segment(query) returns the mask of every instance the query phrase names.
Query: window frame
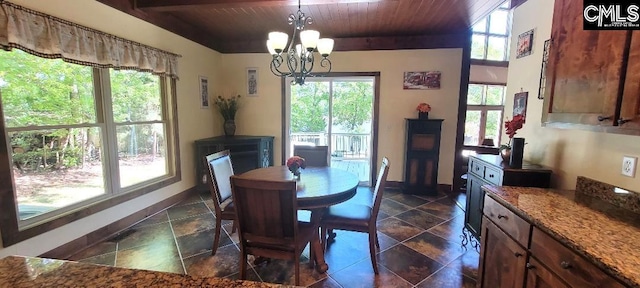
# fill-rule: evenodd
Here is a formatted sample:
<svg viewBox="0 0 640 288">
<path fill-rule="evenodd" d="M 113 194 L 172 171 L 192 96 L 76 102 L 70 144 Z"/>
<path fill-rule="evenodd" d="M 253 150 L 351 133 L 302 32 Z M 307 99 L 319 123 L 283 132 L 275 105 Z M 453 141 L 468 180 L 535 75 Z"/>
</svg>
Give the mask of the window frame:
<svg viewBox="0 0 640 288">
<path fill-rule="evenodd" d="M 501 111 L 502 115 L 499 127 L 500 127 L 499 132 L 504 123 L 504 112 L 506 93 L 506 83 L 497 83 L 475 82 L 469 82 L 468 86 L 475 85 L 483 85 L 483 94 L 481 104 L 467 104 L 466 107 L 465 113 L 471 111 L 480 111 L 480 128 L 478 132 L 478 142 L 476 145 L 470 144 L 464 144 L 464 146 L 481 146 L 482 141 L 484 141 L 486 134 L 487 112 L 492 111 Z M 488 86 L 503 86 L 503 94 L 502 105 L 484 105 L 486 101 L 487 90 Z M 502 133 L 498 133 L 498 139 L 494 139 L 494 142 L 497 148 L 501 142 Z"/>
<path fill-rule="evenodd" d="M 78 125 L 57 125 L 55 126 L 98 127 L 105 130 L 100 133 L 105 148 L 103 159 L 105 161 L 103 175 L 110 178 L 105 179 L 105 194 L 87 199 L 21 221 L 18 215 L 17 197 L 13 177 L 12 152 L 8 133 L 20 129 L 25 130 L 51 129 L 52 126 L 13 128 L 6 127 L 3 107 L 0 94 L 0 164 L 0 182 L 12 185 L 0 185 L 0 209 L 6 212 L 0 214 L 0 229 L 3 247 L 7 247 L 85 217 L 175 183 L 181 181 L 180 155 L 178 131 L 176 79 L 165 76 L 159 76 L 159 82 L 162 107 L 162 122 L 165 126 L 167 174 L 146 180 L 127 187 L 113 187 L 115 183 L 120 183 L 118 168 L 118 151 L 115 136 L 116 125 L 112 116 L 110 97 L 110 84 L 109 69 L 103 68 L 92 68 L 96 117 L 96 123 L 85 123 Z M 150 121 L 156 123 L 159 121 Z"/>
<path fill-rule="evenodd" d="M 484 18 L 478 21 L 477 23 L 484 20 L 485 22 L 485 32 L 477 32 L 473 30 L 473 26 L 476 24 L 472 25 L 472 36 L 484 36 L 483 53 L 483 58 L 475 58 L 471 55 L 471 60 L 482 61 L 509 62 L 510 53 L 510 43 L 512 16 L 512 12 L 510 6 L 504 4 L 508 4 L 509 1 L 506 1 L 498 7 L 488 15 Z M 504 48 L 503 58 L 500 60 L 495 60 L 487 59 L 489 45 L 489 41 L 490 37 L 495 37 L 504 38 L 505 47 Z M 507 11 L 506 33 L 504 34 L 491 33 L 491 18 L 492 14 L 497 11 Z"/>
</svg>

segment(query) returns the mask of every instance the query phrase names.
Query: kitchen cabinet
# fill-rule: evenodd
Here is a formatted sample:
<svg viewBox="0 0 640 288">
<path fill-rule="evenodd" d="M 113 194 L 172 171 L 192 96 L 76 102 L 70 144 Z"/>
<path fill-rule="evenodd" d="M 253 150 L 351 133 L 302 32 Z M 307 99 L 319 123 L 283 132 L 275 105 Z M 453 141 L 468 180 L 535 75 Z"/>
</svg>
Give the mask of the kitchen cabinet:
<svg viewBox="0 0 640 288">
<path fill-rule="evenodd" d="M 488 195 L 485 195 L 483 213 L 482 230 L 478 285 L 480 287 L 516 287 L 537 288 L 550 287 L 554 288 L 573 287 L 609 287 L 616 288 L 625 286 L 599 268 L 592 262 L 578 254 L 573 250 L 522 217 L 515 211 L 500 203 Z"/>
<path fill-rule="evenodd" d="M 465 227 L 463 231 L 463 243 L 465 246 L 468 240 L 475 244 L 474 240 L 478 240 L 481 234 L 480 230 L 482 223 L 482 218 L 485 192 L 481 189 L 482 185 L 533 187 L 549 188 L 552 170 L 545 167 L 525 162 L 521 168 L 510 168 L 502 159 L 499 155 L 486 154 L 470 155 L 467 176 L 467 193 L 465 209 Z"/>
<path fill-rule="evenodd" d="M 583 0 L 555 0 L 549 56 L 546 73 L 543 119 L 544 125 L 560 127 L 565 126 L 605 132 L 635 134 L 634 129 L 640 131 L 639 111 L 640 87 L 640 34 L 629 31 L 613 31 L 583 30 Z"/>
<path fill-rule="evenodd" d="M 217 137 L 195 140 L 195 148 L 196 178 L 197 176 L 196 189 L 199 191 L 208 191 L 206 172 L 208 171 L 203 159 L 207 155 L 226 150 L 230 150 L 230 156 L 235 174 L 240 174 L 255 169 L 264 167 L 273 166 L 273 146 L 274 136 L 217 136 Z"/>
<path fill-rule="evenodd" d="M 440 146 L 442 119 L 430 119 L 426 120 L 420 119 L 406 119 L 406 127 L 405 178 L 405 191 L 410 194 L 433 195 L 437 195 L 438 189 L 438 169 Z"/>
<path fill-rule="evenodd" d="M 502 287 L 522 287 L 524 283 L 527 251 L 489 219 L 485 218 L 482 225 L 482 234 L 479 269 L 479 277 L 478 286 L 487 288 Z"/>
</svg>

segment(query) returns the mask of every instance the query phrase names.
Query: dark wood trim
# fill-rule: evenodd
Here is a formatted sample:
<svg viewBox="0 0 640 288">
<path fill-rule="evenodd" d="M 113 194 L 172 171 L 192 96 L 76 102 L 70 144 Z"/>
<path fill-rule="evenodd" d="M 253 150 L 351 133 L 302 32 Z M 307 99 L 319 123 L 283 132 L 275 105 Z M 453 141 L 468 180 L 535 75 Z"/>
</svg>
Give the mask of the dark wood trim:
<svg viewBox="0 0 640 288">
<path fill-rule="evenodd" d="M 473 81 L 469 81 L 468 85 L 469 84 L 487 85 L 492 85 L 507 86 L 507 84 L 505 83 L 493 82 L 489 82 Z"/>
<path fill-rule="evenodd" d="M 458 109 L 458 115 L 456 135 L 455 151 L 454 158 L 453 177 L 452 181 L 453 185 L 453 190 L 458 191 L 464 184 L 460 176 L 466 172 L 461 170 L 463 170 L 464 162 L 464 158 L 461 152 L 462 152 L 464 143 L 464 135 L 466 116 L 467 97 L 471 63 L 470 59 L 471 51 L 471 43 L 472 31 L 469 31 L 466 38 L 467 42 L 465 46 L 463 46 L 463 51 L 461 69 L 460 87 Z"/>
<path fill-rule="evenodd" d="M 111 197 L 89 204 L 85 207 L 55 217 L 40 224 L 21 230 L 18 228 L 18 212 L 16 200 L 16 194 L 14 190 L 14 185 L 0 185 L 0 212 L 0 229 L 2 237 L 2 244 L 4 248 L 35 236 L 62 226 L 122 203 L 159 189 L 181 181 L 180 152 L 178 130 L 176 81 L 171 79 L 171 95 L 169 95 L 172 113 L 170 121 L 174 129 L 173 137 L 174 142 L 173 146 L 175 175 L 160 181 L 130 192 L 121 194 L 116 194 Z M 12 164 L 10 158 L 11 149 L 7 145 L 6 132 L 3 119 L 2 104 L 0 100 L 0 177 L 1 183 L 13 183 L 12 171 Z"/>
<path fill-rule="evenodd" d="M 465 45 L 464 40 L 465 34 L 443 34 L 441 35 L 425 35 L 403 36 L 373 37 L 345 38 L 334 38 L 335 42 L 334 51 L 357 51 L 380 50 L 420 49 L 460 48 Z M 215 50 L 222 53 L 267 53 L 265 45 L 266 38 L 264 39 L 255 39 L 232 41 L 223 41 L 216 46 Z"/>
<path fill-rule="evenodd" d="M 281 165 L 285 165 L 287 157 L 286 152 L 286 145 L 289 145 L 288 140 L 288 131 L 286 126 L 287 121 L 286 116 L 287 107 L 286 94 L 286 85 L 291 85 L 286 83 L 286 77 L 280 77 L 281 79 L 281 123 L 282 131 L 281 140 Z"/>
<path fill-rule="evenodd" d="M 374 99 L 372 115 L 372 151 L 371 160 L 370 181 L 370 186 L 374 186 L 377 179 L 378 169 L 378 161 L 377 163 L 378 155 L 378 136 L 380 108 L 380 72 L 373 72 L 374 80 Z M 389 168 L 393 167 L 391 163 Z"/>
<path fill-rule="evenodd" d="M 475 59 L 471 59 L 471 65 L 485 66 L 502 67 L 509 67 L 509 61 L 497 61 L 491 60 Z"/>
<path fill-rule="evenodd" d="M 510 9 L 514 9 L 523 4 L 528 0 L 511 0 L 510 3 Z"/>
<path fill-rule="evenodd" d="M 191 196 L 197 194 L 196 187 L 186 190 L 132 214 L 71 241 L 42 254 L 38 257 L 61 259 L 67 259 L 74 254 L 110 238 L 116 235 L 122 231 L 134 225 L 148 217 L 152 216 L 164 210 L 181 202 Z"/>
</svg>

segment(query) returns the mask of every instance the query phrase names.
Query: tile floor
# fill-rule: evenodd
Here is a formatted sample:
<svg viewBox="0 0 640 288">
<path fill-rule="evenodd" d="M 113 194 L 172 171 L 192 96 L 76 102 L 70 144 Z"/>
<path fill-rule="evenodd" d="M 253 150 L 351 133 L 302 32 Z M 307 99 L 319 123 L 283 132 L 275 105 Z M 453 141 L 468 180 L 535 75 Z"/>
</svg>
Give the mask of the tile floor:
<svg viewBox="0 0 640 288">
<path fill-rule="evenodd" d="M 464 215 L 459 203 L 464 203 L 464 194 L 453 197 L 442 194 L 437 197 L 420 197 L 387 190 L 384 195 L 378 222 L 379 237 L 381 249 L 377 255 L 380 274 L 375 277 L 369 258 L 367 234 L 337 230 L 337 238 L 328 246 L 325 257 L 330 269 L 322 275 L 301 262 L 301 285 L 312 287 L 475 287 L 479 254 L 472 248 L 466 249 L 460 246 Z M 212 211 L 213 203 L 208 194 L 193 196 L 179 204 L 141 222 L 111 239 L 84 250 L 72 256 L 70 260 L 122 267 L 179 273 L 200 276 L 226 277 L 237 279 L 239 266 L 239 250 L 237 246 L 237 233 L 231 234 L 231 221 L 224 221 L 220 244 L 215 256 L 211 256 L 215 221 Z M 293 263 L 288 261 L 274 260 L 257 266 L 250 265 L 248 280 L 287 284 L 294 284 Z M 370 193 L 367 188 L 359 188 L 356 198 Z M 308 262 L 308 249 L 302 262 Z"/>
</svg>

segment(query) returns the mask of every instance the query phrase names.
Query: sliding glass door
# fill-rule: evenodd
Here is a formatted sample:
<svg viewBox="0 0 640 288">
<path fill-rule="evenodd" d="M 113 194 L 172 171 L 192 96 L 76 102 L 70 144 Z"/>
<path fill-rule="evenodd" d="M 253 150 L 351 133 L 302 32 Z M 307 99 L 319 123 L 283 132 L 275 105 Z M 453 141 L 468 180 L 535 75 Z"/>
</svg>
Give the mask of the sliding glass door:
<svg viewBox="0 0 640 288">
<path fill-rule="evenodd" d="M 369 185 L 371 174 L 372 128 L 374 92 L 374 77 L 318 77 L 306 80 L 304 85 L 287 86 L 287 122 L 289 134 L 286 145 L 287 149 L 286 153 L 287 157 L 292 156 L 294 145 L 325 145 L 329 147 L 330 155 L 330 166 L 346 170 L 358 175 L 362 185 Z"/>
</svg>

